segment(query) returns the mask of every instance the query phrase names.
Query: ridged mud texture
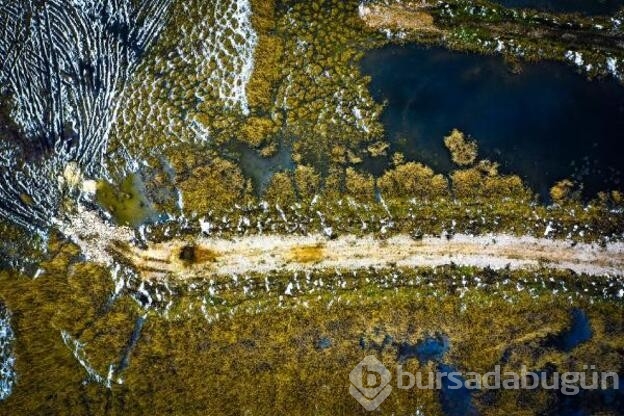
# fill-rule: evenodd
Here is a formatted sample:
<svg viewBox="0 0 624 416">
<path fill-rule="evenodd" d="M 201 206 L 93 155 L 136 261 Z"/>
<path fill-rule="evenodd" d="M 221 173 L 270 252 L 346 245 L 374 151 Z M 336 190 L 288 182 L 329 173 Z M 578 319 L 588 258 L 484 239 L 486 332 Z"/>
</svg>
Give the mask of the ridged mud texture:
<svg viewBox="0 0 624 416">
<path fill-rule="evenodd" d="M 50 226 L 57 213 L 62 194 L 58 179 L 69 162 L 75 162 L 88 175 L 102 175 L 105 171 L 102 160 L 112 126 L 116 119 L 124 89 L 135 71 L 142 55 L 153 43 L 164 25 L 171 0 L 140 1 L 122 0 L 49 1 L 5 0 L 0 3 L 0 82 L 7 87 L 12 99 L 12 115 L 20 130 L 20 140 L 16 143 L 3 143 L 0 148 L 0 215 L 27 228 Z"/>
</svg>

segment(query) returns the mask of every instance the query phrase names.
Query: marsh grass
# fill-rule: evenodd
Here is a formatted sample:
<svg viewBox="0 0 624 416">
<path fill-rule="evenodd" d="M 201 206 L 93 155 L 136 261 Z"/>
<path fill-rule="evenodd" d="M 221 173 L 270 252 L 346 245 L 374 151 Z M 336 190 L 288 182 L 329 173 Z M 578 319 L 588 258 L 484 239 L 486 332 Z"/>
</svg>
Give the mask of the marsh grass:
<svg viewBox="0 0 624 416">
<path fill-rule="evenodd" d="M 493 271 L 451 267 L 429 270 L 323 271 L 313 277 L 327 283 L 290 296 L 284 295 L 293 275 L 250 276 L 240 288 L 228 276 L 213 282 L 219 293 L 211 293 L 205 280 L 173 286 L 175 301 L 166 315 L 161 309 L 151 310 L 127 369 L 117 375 L 124 380 L 108 389 L 91 381 L 60 337 L 63 330 L 85 345 L 84 354 L 97 373 L 105 375 L 128 345 L 134 323 L 145 312 L 131 297 L 131 288 L 111 303 L 112 279 L 103 267 L 81 262 L 77 248 L 53 237 L 43 274 L 34 280 L 17 272 L 0 272 L 0 297 L 14 315 L 18 385 L 0 409 L 0 415 L 67 414 L 175 414 L 281 414 L 304 415 L 366 414 L 348 393 L 348 373 L 365 355 L 374 354 L 390 367 L 397 363 L 396 342 L 416 342 L 433 333 L 447 334 L 452 348 L 443 360 L 462 370 L 488 372 L 498 363 L 511 370 L 525 364 L 535 370 L 551 364 L 560 369 L 577 369 L 588 363 L 623 374 L 624 311 L 622 301 L 613 300 L 615 287 L 565 272 Z M 360 75 L 356 65 L 364 50 L 388 41 L 365 28 L 357 16 L 358 0 L 254 1 L 253 24 L 259 35 L 256 69 L 247 89 L 251 116 L 225 109 L 208 77 L 217 67 L 216 61 L 207 62 L 200 72 L 195 58 L 201 29 L 214 24 L 214 2 L 176 2 L 174 18 L 127 93 L 129 102 L 115 129 L 110 161 L 117 163 L 121 147 L 159 167 L 161 156 L 170 162 L 172 174 L 158 177 L 181 191 L 185 214 L 194 220 L 177 231 L 174 224 L 153 227 L 153 239 L 166 239 L 170 231 L 198 234 L 198 217 L 214 225 L 213 235 L 232 236 L 261 232 L 305 234 L 331 228 L 334 233 L 383 236 L 407 232 L 417 236 L 459 232 L 480 234 L 496 232 L 543 236 L 545 229 L 552 229 L 551 236 L 590 242 L 621 238 L 624 225 L 621 194 L 610 194 L 586 204 L 564 198 L 552 207 L 541 206 L 518 177 L 476 167 L 456 171 L 448 179 L 420 164 L 400 159 L 378 179 L 356 167 L 366 155 L 383 156 L 387 149 L 378 117 L 383 108 L 368 95 L 368 80 Z M 293 147 L 294 173 L 279 172 L 266 205 L 260 204 L 229 145 L 238 139 L 261 151 L 273 145 L 278 130 L 298 138 Z M 99 202 L 121 222 L 133 225 L 143 222 L 150 208 L 131 177 L 118 186 L 102 183 L 98 193 Z M 545 413 L 555 398 L 549 394 L 507 391 L 491 396 L 475 393 L 475 404 L 484 415 Z M 568 353 L 544 346 L 544 340 L 567 329 L 573 306 L 587 312 L 594 337 Z M 440 414 L 438 395 L 431 391 L 395 392 L 383 405 L 383 413 L 412 414 L 418 408 L 426 414 Z M 448 45 L 456 49 L 482 51 L 475 40 L 489 32 L 467 24 L 451 30 Z M 326 255 L 322 246 L 299 247 L 290 253 L 296 261 L 314 263 Z M 192 246 L 179 258 L 192 264 L 215 261 L 220 254 Z M 563 57 L 562 43 L 546 43 L 546 56 Z M 410 359 L 405 367 L 411 371 L 433 368 Z M 19 234 L 5 226 L 2 238 L 18 242 Z M 332 339 L 331 347 L 322 351 L 315 347 L 320 337 Z M 263 291 L 266 277 L 272 280 L 272 292 Z M 489 285 L 475 289 L 477 277 Z M 463 280 L 472 282 L 469 291 L 463 291 Z M 458 18 L 469 23 L 474 19 L 463 14 Z M 188 30 L 180 43 L 179 28 Z"/>
<path fill-rule="evenodd" d="M 126 294 L 110 304 L 112 284 L 107 272 L 99 266 L 75 262 L 76 248 L 62 243 L 55 248 L 56 256 L 45 265 L 46 272 L 35 280 L 13 273 L 1 273 L 0 297 L 14 315 L 18 385 L 0 409 L 0 414 L 180 414 L 260 414 L 281 413 L 306 415 L 365 414 L 348 393 L 348 373 L 365 355 L 374 354 L 391 368 L 398 362 L 397 343 L 414 343 L 432 334 L 447 334 L 451 347 L 442 360 L 464 371 L 491 371 L 499 363 L 505 371 L 518 370 L 522 364 L 535 371 L 552 365 L 562 371 L 596 363 L 599 369 L 623 372 L 622 341 L 624 318 L 621 302 L 608 300 L 600 287 L 594 287 L 589 278 L 564 272 L 486 271 L 470 268 L 447 267 L 438 269 L 361 271 L 351 276 L 339 271 L 319 271 L 311 280 L 322 279 L 326 286 L 278 298 L 292 277 L 273 273 L 270 293 L 258 291 L 256 298 L 246 300 L 226 278 L 214 298 L 222 312 L 220 318 L 206 321 L 196 296 L 204 290 L 200 281 L 195 289 L 175 288 L 178 297 L 167 315 L 149 311 L 140 339 L 132 353 L 129 367 L 119 374 L 124 384 L 113 384 L 111 391 L 91 381 L 84 384 L 86 373 L 61 339 L 60 331 L 65 330 L 85 345 L 84 352 L 92 368 L 104 375 L 111 363 L 117 364 L 130 339 L 135 320 L 144 313 Z M 473 402 L 484 415 L 502 414 L 512 408 L 529 415 L 546 411 L 556 398 L 550 393 L 504 391 L 493 396 L 475 392 Z M 567 353 L 548 346 L 546 341 L 569 327 L 571 308 L 583 308 L 590 320 L 593 338 Z M 395 391 L 382 408 L 384 413 L 406 414 L 416 409 L 439 415 L 440 405 L 436 391 Z M 432 365 L 408 359 L 404 364 L 408 371 L 429 370 Z M 331 281 L 349 281 L 347 289 L 329 290 Z M 320 338 L 332 339 L 331 347 L 322 350 L 317 347 Z M 263 288 L 265 276 L 249 276 Z M 557 294 L 552 290 L 566 286 L 567 294 Z M 319 248 L 311 246 L 304 254 L 318 253 Z M 469 289 L 459 296 L 465 280 Z"/>
</svg>

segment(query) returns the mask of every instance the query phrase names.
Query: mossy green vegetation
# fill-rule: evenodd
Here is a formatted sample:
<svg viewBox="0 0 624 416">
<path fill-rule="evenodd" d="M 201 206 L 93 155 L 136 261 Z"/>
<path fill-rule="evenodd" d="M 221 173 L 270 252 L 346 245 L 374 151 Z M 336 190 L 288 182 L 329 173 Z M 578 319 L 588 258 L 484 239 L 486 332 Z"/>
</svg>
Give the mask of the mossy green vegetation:
<svg viewBox="0 0 624 416">
<path fill-rule="evenodd" d="M 277 97 L 277 87 L 282 78 L 281 67 L 284 60 L 284 39 L 277 31 L 277 16 L 276 0 L 257 0 L 252 2 L 253 13 L 252 20 L 254 28 L 258 31 L 259 35 L 258 45 L 255 52 L 254 71 L 247 88 L 247 94 L 251 108 L 264 109 L 272 107 Z"/>
<path fill-rule="evenodd" d="M 298 194 L 302 201 L 311 201 L 320 191 L 320 176 L 313 167 L 304 165 L 298 165 L 294 172 L 294 178 L 296 187 Z"/>
<path fill-rule="evenodd" d="M 467 139 L 463 133 L 456 129 L 454 129 L 449 135 L 444 138 L 444 143 L 451 154 L 453 162 L 460 166 L 467 166 L 473 164 L 477 157 L 477 153 L 478 149 L 476 141 Z"/>
<path fill-rule="evenodd" d="M 282 80 L 278 88 L 277 106 L 284 113 L 285 127 L 298 139 L 293 146 L 294 160 L 299 163 L 323 167 L 331 160 L 330 155 L 336 152 L 336 147 L 349 151 L 355 156 L 361 156 L 365 145 L 381 138 L 382 128 L 377 118 L 381 111 L 381 106 L 373 101 L 367 90 L 368 80 L 359 74 L 357 62 L 364 49 L 373 46 L 375 40 L 367 35 L 357 17 L 358 1 L 332 1 L 324 0 L 311 2 L 284 2 L 279 9 L 283 11 L 277 19 L 277 30 L 284 40 L 285 50 Z"/>
<path fill-rule="evenodd" d="M 432 169 L 420 163 L 412 162 L 404 162 L 402 156 L 395 155 L 395 165 L 394 169 L 387 170 L 383 176 L 378 179 L 377 183 L 381 192 L 385 197 L 394 199 L 409 198 L 416 198 L 419 200 L 435 200 L 449 196 L 448 180 L 440 174 L 435 174 Z"/>
<path fill-rule="evenodd" d="M 350 167 L 345 170 L 345 193 L 356 200 L 361 201 L 373 200 L 375 191 L 375 181 L 372 175 L 360 172 L 351 167 Z"/>
<path fill-rule="evenodd" d="M 204 152 L 208 149 L 223 157 L 232 142 L 244 142 L 266 156 L 274 153 L 281 137 L 297 137 L 293 150 L 294 159 L 301 164 L 313 164 L 325 171 L 331 148 L 336 144 L 349 151 L 353 160 L 360 160 L 364 152 L 362 144 L 382 138 L 382 127 L 377 119 L 382 107 L 373 101 L 367 90 L 368 80 L 359 74 L 357 62 L 364 49 L 372 47 L 375 39 L 368 36 L 357 16 L 358 1 L 319 0 L 314 2 L 291 2 L 251 1 L 251 23 L 257 40 L 253 49 L 253 72 L 243 92 L 249 106 L 247 113 L 229 104 L 225 89 L 242 85 L 232 80 L 241 68 L 219 68 L 220 57 L 233 53 L 229 48 L 245 49 L 241 33 L 235 33 L 236 45 L 206 44 L 206 38 L 225 38 L 229 32 L 220 26 L 220 16 L 239 16 L 227 10 L 237 2 L 210 3 L 194 2 L 174 6 L 172 21 L 127 92 L 128 103 L 113 134 L 111 157 L 122 147 L 146 159 L 154 157 L 153 148 L 168 157 L 174 157 L 180 145 L 191 151 Z M 241 25 L 234 24 L 232 31 Z"/>
<path fill-rule="evenodd" d="M 284 233 L 323 233 L 328 226 L 336 233 L 362 235 L 371 234 L 388 236 L 399 233 L 415 233 L 422 235 L 503 233 L 596 242 L 620 241 L 624 224 L 623 201 L 619 192 L 602 193 L 589 202 L 573 197 L 557 200 L 550 206 L 542 204 L 518 176 L 500 174 L 495 163 L 483 159 L 470 167 L 453 171 L 448 178 L 419 163 L 402 161 L 398 156 L 396 166 L 377 179 L 351 168 L 332 167 L 324 179 L 312 167 L 299 165 L 294 172 L 279 172 L 273 176 L 264 194 L 258 199 L 232 162 L 218 162 L 234 170 L 209 169 L 210 163 L 195 176 L 178 177 L 185 200 L 185 207 L 195 220 L 178 228 L 175 223 L 157 224 L 149 229 L 148 237 L 160 241 L 167 238 L 162 231 L 195 234 L 201 232 L 200 222 L 209 223 L 211 236 L 237 236 L 261 232 Z"/>
<path fill-rule="evenodd" d="M 24 238 L 24 230 L 17 226 L 3 219 L 0 219 L 0 235 L 2 238 L 0 242 L 0 269 L 20 269 L 27 266 L 28 269 L 36 268 L 37 262 L 48 255 L 47 248 L 47 241 L 44 235 L 32 235 L 28 238 Z"/>
<path fill-rule="evenodd" d="M 553 201 L 560 203 L 570 199 L 574 198 L 575 192 L 574 191 L 575 185 L 572 181 L 568 179 L 564 179 L 556 183 L 550 190 L 550 195 Z"/>
<path fill-rule="evenodd" d="M 242 175 L 240 168 L 233 163 L 224 159 L 216 158 L 209 162 L 193 167 L 189 167 L 186 174 L 184 172 L 178 175 L 179 182 L 178 186 L 184 198 L 184 205 L 189 211 L 200 212 L 205 212 L 217 207 L 231 207 L 236 203 L 242 200 L 244 195 L 249 192 L 250 184 Z"/>
<path fill-rule="evenodd" d="M 288 172 L 278 172 L 273 175 L 265 194 L 267 198 L 271 201 L 281 205 L 290 205 L 297 201 L 292 175 Z"/>
</svg>

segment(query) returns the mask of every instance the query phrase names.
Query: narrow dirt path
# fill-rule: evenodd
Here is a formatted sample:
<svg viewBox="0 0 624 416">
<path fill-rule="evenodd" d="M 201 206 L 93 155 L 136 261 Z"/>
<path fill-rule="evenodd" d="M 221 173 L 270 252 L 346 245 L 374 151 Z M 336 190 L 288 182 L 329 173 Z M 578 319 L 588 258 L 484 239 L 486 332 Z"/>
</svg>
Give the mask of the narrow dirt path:
<svg viewBox="0 0 624 416">
<path fill-rule="evenodd" d="M 370 267 L 396 266 L 400 267 L 435 266 L 450 264 L 481 267 L 523 269 L 544 267 L 556 269 L 570 269 L 578 273 L 593 275 L 624 275 L 624 244 L 616 243 L 601 247 L 595 244 L 576 244 L 566 241 L 504 235 L 479 236 L 455 235 L 452 239 L 431 237 L 415 240 L 404 234 L 383 240 L 367 237 L 344 236 L 331 241 L 320 235 L 300 236 L 259 235 L 237 238 L 232 240 L 203 238 L 192 241 L 174 241 L 153 245 L 146 250 L 126 246 L 118 247 L 116 251 L 139 269 L 145 279 L 155 279 L 170 276 L 183 279 L 188 277 L 242 274 L 253 272 L 264 273 L 274 270 L 293 271 L 312 269 L 358 269 Z"/>
</svg>

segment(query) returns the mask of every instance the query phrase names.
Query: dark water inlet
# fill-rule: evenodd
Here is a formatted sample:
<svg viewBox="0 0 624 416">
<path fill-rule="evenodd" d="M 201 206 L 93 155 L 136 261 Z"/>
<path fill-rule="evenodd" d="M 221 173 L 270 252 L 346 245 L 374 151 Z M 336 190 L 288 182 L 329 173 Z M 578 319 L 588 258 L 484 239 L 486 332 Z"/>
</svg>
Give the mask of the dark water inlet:
<svg viewBox="0 0 624 416">
<path fill-rule="evenodd" d="M 448 374 L 445 376 L 441 377 L 441 388 L 439 393 L 441 406 L 443 411 L 446 416 L 474 416 L 478 414 L 472 402 L 472 398 L 470 390 L 465 385 L 465 380 L 456 374 L 452 375 L 450 373 L 458 373 L 458 370 L 453 366 L 445 364 L 440 364 L 437 368 L 438 372 Z"/>
<path fill-rule="evenodd" d="M 465 385 L 465 380 L 454 366 L 441 362 L 450 348 L 450 341 L 447 335 L 443 334 L 437 334 L 434 336 L 428 336 L 415 344 L 403 343 L 397 343 L 398 362 L 404 362 L 409 359 L 417 358 L 422 366 L 431 361 L 436 363 L 437 372 L 441 374 L 439 395 L 440 403 L 445 416 L 469 416 L 478 414 L 473 404 L 471 392 Z M 424 383 L 438 383 L 437 376 L 435 380 L 430 379 L 421 381 Z"/>
<path fill-rule="evenodd" d="M 403 343 L 398 344 L 398 362 L 404 362 L 408 359 L 417 358 L 422 365 L 429 361 L 439 362 L 450 348 L 450 342 L 447 336 L 443 335 L 438 335 L 434 337 L 427 337 L 415 344 Z"/>
<path fill-rule="evenodd" d="M 624 0 L 492 0 L 495 2 L 507 7 L 516 8 L 528 8 L 558 13 L 578 13 L 590 15 L 607 15 L 615 13 L 624 6 Z"/>
<path fill-rule="evenodd" d="M 526 64 L 520 75 L 511 74 L 502 57 L 464 54 L 437 48 L 392 45 L 368 52 L 361 62 L 362 72 L 372 77 L 371 91 L 376 101 L 388 103 L 382 117 L 392 152 L 403 152 L 407 159 L 422 162 L 445 174 L 454 168 L 442 139 L 455 127 L 474 137 L 479 142 L 479 156 L 501 163 L 501 171 L 519 174 L 538 193 L 547 198 L 550 187 L 559 180 L 572 177 L 583 182 L 586 196 L 592 196 L 600 190 L 621 189 L 623 181 L 621 156 L 624 152 L 624 88 L 612 79 L 589 82 L 566 64 L 549 62 Z M 387 165 L 380 162 L 366 167 L 378 175 Z"/>
<path fill-rule="evenodd" d="M 574 309 L 572 312 L 572 324 L 570 329 L 562 334 L 561 335 L 561 339 L 562 349 L 565 351 L 569 351 L 584 342 L 590 340 L 592 336 L 592 332 L 588 317 L 585 312 L 579 309 Z"/>
<path fill-rule="evenodd" d="M 130 357 L 140 338 L 143 327 L 145 323 L 146 317 L 139 317 L 136 321 L 128 344 L 126 348 L 123 352 L 119 365 L 117 367 L 116 371 L 120 372 L 127 368 L 130 361 Z"/>
<path fill-rule="evenodd" d="M 592 331 L 589 319 L 586 313 L 580 309 L 576 308 L 571 311 L 571 322 L 570 327 L 561 333 L 546 341 L 546 346 L 556 348 L 566 352 L 569 352 L 581 344 L 591 339 L 592 337 Z"/>
<path fill-rule="evenodd" d="M 560 416 L 585 416 L 603 414 L 599 412 L 606 414 L 620 415 L 624 414 L 624 388 L 621 382 L 624 378 L 624 374 L 619 374 L 620 384 L 617 388 L 611 387 L 606 389 L 588 390 L 582 390 L 576 395 L 564 395 L 560 393 L 558 399 L 557 403 L 547 415 Z"/>
</svg>

